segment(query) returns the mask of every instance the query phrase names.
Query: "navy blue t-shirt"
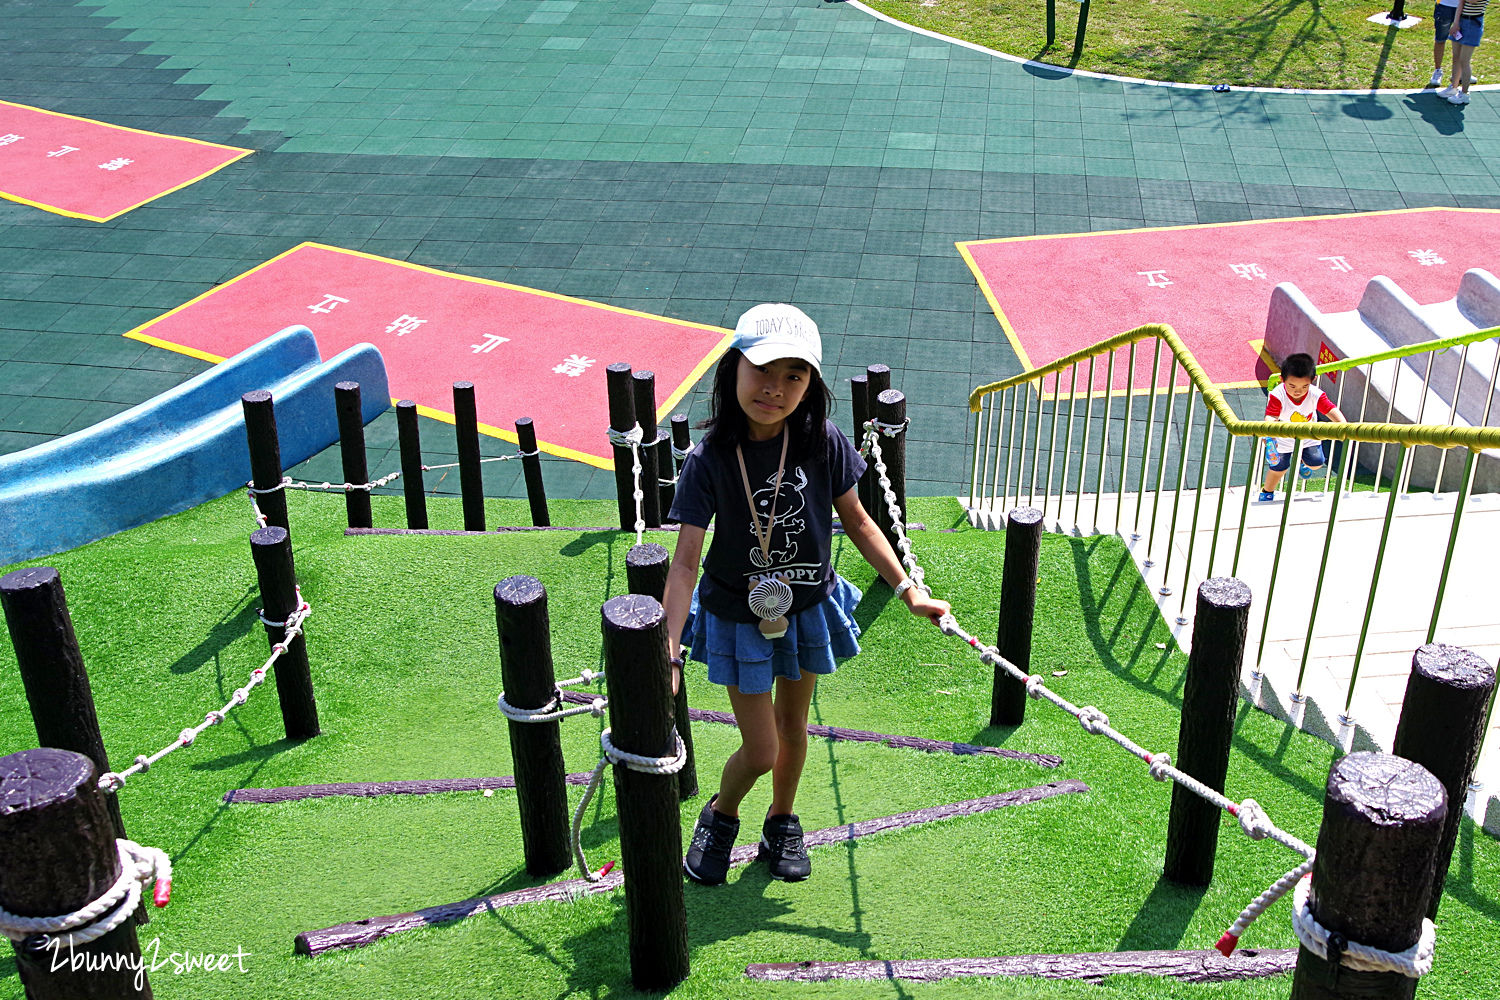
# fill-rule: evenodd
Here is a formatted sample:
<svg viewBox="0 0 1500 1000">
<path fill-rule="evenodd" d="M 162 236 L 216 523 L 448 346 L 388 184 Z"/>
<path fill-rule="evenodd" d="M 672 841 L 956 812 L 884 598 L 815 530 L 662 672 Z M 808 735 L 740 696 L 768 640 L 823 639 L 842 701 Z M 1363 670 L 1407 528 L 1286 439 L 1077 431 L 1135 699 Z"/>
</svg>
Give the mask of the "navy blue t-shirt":
<svg viewBox="0 0 1500 1000">
<path fill-rule="evenodd" d="M 775 509 L 769 561 L 763 557 L 747 504 L 745 489 L 734 449 L 696 444 L 681 467 L 670 517 L 680 523 L 705 528 L 716 518 L 698 592 L 702 608 L 731 621 L 751 623 L 759 620 L 748 606 L 748 591 L 762 579 L 773 575 L 785 580 L 793 590 L 792 614 L 814 606 L 832 593 L 834 577 L 831 565 L 832 500 L 853 488 L 867 464 L 841 430 L 827 422 L 827 461 L 786 467 Z M 763 531 L 769 513 L 783 436 L 760 442 L 746 441 L 741 445 Z"/>
</svg>

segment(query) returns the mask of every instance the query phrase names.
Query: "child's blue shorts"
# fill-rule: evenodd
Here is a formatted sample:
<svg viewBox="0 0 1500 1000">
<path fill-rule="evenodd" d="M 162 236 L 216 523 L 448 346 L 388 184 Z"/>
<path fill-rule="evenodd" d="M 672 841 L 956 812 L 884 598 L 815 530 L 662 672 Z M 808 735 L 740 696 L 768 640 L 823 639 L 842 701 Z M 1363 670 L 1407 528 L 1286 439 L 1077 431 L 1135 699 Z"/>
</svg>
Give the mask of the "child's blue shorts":
<svg viewBox="0 0 1500 1000">
<path fill-rule="evenodd" d="M 1310 468 L 1320 468 L 1325 464 L 1326 458 L 1321 444 L 1313 444 L 1302 447 L 1302 462 Z M 1292 455 L 1290 451 L 1282 453 L 1277 451 L 1277 461 L 1267 466 L 1268 470 L 1283 472 L 1289 469 Z"/>
<path fill-rule="evenodd" d="M 743 694 L 770 693 L 775 676 L 798 681 L 803 670 L 815 674 L 831 674 L 839 661 L 859 654 L 857 638 L 862 631 L 854 619 L 854 610 L 862 596 L 859 588 L 837 575 L 833 592 L 820 603 L 790 616 L 787 635 L 772 641 L 761 634 L 756 623 L 738 623 L 701 610 L 696 588 L 681 642 L 691 650 L 691 659 L 708 664 L 708 679 L 716 684 L 737 686 Z"/>
</svg>

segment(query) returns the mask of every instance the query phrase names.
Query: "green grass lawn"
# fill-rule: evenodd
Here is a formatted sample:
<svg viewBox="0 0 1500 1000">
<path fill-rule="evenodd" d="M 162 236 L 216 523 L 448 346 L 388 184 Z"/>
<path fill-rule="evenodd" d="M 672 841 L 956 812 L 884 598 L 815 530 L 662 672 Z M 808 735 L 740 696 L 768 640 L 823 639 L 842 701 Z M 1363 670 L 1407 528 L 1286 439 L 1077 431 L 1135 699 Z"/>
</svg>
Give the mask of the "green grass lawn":
<svg viewBox="0 0 1500 1000">
<path fill-rule="evenodd" d="M 314 610 L 307 633 L 324 734 L 298 745 L 284 741 L 271 684 L 221 726 L 132 781 L 119 795 L 130 834 L 171 853 L 177 871 L 173 901 L 140 934 L 166 952 L 249 952 L 245 973 L 154 974 L 159 998 L 598 998 L 631 996 L 622 892 L 509 909 L 315 959 L 292 956 L 296 932 L 536 884 L 523 869 L 513 792 L 225 806 L 227 790 L 318 782 L 512 774 L 504 722 L 494 707 L 500 680 L 491 588 L 504 576 L 529 572 L 547 584 L 559 674 L 599 662 L 599 604 L 623 590 L 628 535 L 610 531 L 344 537 L 340 498 L 290 494 L 298 574 Z M 736 870 L 723 888 L 686 887 L 692 974 L 672 996 L 721 1000 L 725 997 L 1285 997 L 1289 978 L 1200 987 L 1131 976 L 1096 985 L 1048 981 L 769 985 L 743 978 L 748 962 L 949 957 L 1211 946 L 1245 904 L 1297 859 L 1224 823 L 1214 884 L 1201 893 L 1160 880 L 1170 789 L 1151 780 L 1142 765 L 1049 707 L 1033 703 L 1021 728 L 987 728 L 990 673 L 967 649 L 899 609 L 848 545 L 839 548 L 839 569 L 863 588 L 864 652 L 819 686 L 813 722 L 1062 754 L 1062 768 L 814 740 L 798 805 L 806 828 L 814 829 L 1066 778 L 1082 779 L 1092 791 L 815 850 L 813 879 L 795 885 L 770 881 L 758 865 Z M 93 684 L 107 747 L 117 765 L 156 749 L 224 699 L 266 655 L 248 549 L 249 511 L 235 495 L 44 561 L 60 568 Z M 1184 664 L 1121 544 L 1110 538 L 1046 538 L 1033 666 L 1073 702 L 1103 706 L 1114 723 L 1152 750 L 1174 748 Z M 1418 995 L 1458 999 L 1500 994 L 1500 845 L 1466 825 L 1441 911 L 1438 961 Z M 1242 707 L 1230 771 L 1230 796 L 1257 798 L 1286 829 L 1314 838 L 1333 748 Z M 914 500 L 915 547 L 931 581 L 973 633 L 993 636 L 1002 537 L 968 529 L 953 499 Z M 0 752 L 29 748 L 35 739 L 8 643 L 0 643 Z M 595 865 L 619 857 L 612 788 L 607 784 L 589 813 L 584 842 Z M 728 726 L 695 726 L 700 779 L 709 789 L 738 739 Z M 569 770 L 586 770 L 597 758 L 600 721 L 584 715 L 562 725 Z M 1292 947 L 1294 941 L 1285 902 L 1250 929 L 1246 947 Z M 555 504 L 555 523 L 608 524 L 613 503 Z M 688 678 L 695 707 L 729 708 L 698 667 Z M 525 523 L 524 501 L 491 501 L 492 523 Z M 22 995 L 9 952 L 0 961 L 0 998 Z M 376 497 L 376 523 L 397 524 L 401 500 Z M 459 521 L 458 501 L 432 501 L 435 525 Z M 768 804 L 768 786 L 750 796 L 747 817 Z M 686 833 L 702 798 L 683 805 Z"/>
<path fill-rule="evenodd" d="M 1074 60 L 1074 41 L 1080 5 L 1070 0 L 1057 0 L 1055 41 L 1046 46 L 1046 7 L 1044 2 L 1015 3 L 979 0 L 865 0 L 870 6 L 901 21 L 1010 54 L 1057 65 L 1159 81 L 1322 89 L 1413 88 L 1424 86 L 1432 69 L 1432 4 L 1415 0 L 1406 11 L 1422 18 L 1422 24 L 1402 31 L 1367 22 L 1367 16 L 1390 9 L 1376 0 L 1308 3 L 1291 0 L 1207 0 L 1192 4 L 1146 0 L 1097 0 L 1091 3 L 1082 51 Z M 1474 74 L 1485 80 L 1492 56 L 1488 46 L 1480 45 L 1474 55 Z M 1445 71 L 1451 67 L 1451 53 L 1445 51 Z"/>
</svg>

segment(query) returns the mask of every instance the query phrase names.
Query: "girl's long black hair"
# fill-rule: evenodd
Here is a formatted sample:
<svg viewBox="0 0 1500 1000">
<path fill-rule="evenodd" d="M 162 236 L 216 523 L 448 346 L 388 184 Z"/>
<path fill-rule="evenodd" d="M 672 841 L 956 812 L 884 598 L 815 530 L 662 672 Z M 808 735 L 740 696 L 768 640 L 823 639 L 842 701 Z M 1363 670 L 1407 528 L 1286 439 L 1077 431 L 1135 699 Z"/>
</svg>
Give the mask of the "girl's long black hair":
<svg viewBox="0 0 1500 1000">
<path fill-rule="evenodd" d="M 826 422 L 833 403 L 832 394 L 816 369 L 808 366 L 809 383 L 803 400 L 787 419 L 785 425 L 788 436 L 788 466 L 819 464 L 826 460 L 828 445 Z M 749 439 L 749 421 L 738 404 L 736 388 L 738 367 L 743 355 L 740 350 L 732 348 L 721 358 L 714 375 L 710 403 L 710 417 L 697 426 L 706 431 L 703 440 L 706 446 L 731 448 Z"/>
</svg>

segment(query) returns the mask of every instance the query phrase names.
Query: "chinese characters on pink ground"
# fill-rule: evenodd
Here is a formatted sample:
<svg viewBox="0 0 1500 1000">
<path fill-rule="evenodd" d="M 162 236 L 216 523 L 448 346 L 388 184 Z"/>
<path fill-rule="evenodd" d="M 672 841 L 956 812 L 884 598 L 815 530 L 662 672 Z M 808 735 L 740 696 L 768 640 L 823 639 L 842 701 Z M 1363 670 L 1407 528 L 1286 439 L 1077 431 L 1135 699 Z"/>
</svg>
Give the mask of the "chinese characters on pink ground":
<svg viewBox="0 0 1500 1000">
<path fill-rule="evenodd" d="M 1500 261 L 1500 212 L 1441 208 L 1155 229 L 976 241 L 958 244 L 997 312 L 1001 325 L 1027 367 L 1044 364 L 1116 334 L 1148 323 L 1168 323 L 1189 346 L 1211 380 L 1223 387 L 1258 385 L 1266 373 L 1253 342 L 1264 336 L 1271 289 L 1280 282 L 1292 282 L 1323 312 L 1354 310 L 1369 280 L 1378 275 L 1388 276 L 1422 304 L 1453 299 L 1464 271 L 1475 266 L 1494 270 Z M 1141 389 L 1151 383 L 1150 348 L 1138 354 L 1134 385 Z M 1116 388 L 1126 385 L 1123 364 L 1116 374 Z M 1103 389 L 1105 376 L 1101 366 L 1094 388 Z"/>
<path fill-rule="evenodd" d="M 103 222 L 194 182 L 248 154 L 249 150 L 130 129 L 0 101 L 0 197 L 65 215 Z"/>
<path fill-rule="evenodd" d="M 453 381 L 475 382 L 479 418 L 484 431 L 513 440 L 515 419 L 533 417 L 543 450 L 605 468 L 611 467 L 605 367 L 617 361 L 654 373 L 659 408 L 671 406 L 723 352 L 732 334 L 719 328 L 639 313 L 536 290 L 493 282 L 307 242 L 126 335 L 160 346 L 215 359 L 230 356 L 287 327 L 302 324 L 312 329 L 324 359 L 359 343 L 373 343 L 385 358 L 392 395 L 412 399 L 438 416 L 451 414 Z"/>
</svg>

